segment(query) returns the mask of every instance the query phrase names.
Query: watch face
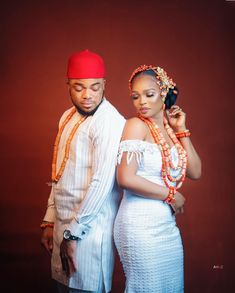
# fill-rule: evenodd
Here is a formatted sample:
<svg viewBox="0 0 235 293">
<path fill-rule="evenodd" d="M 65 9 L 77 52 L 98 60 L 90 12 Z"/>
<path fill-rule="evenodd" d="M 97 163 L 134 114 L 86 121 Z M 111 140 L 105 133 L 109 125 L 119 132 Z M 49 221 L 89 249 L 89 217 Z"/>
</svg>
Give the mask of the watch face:
<svg viewBox="0 0 235 293">
<path fill-rule="evenodd" d="M 69 239 L 71 235 L 71 234 L 69 230 L 65 230 L 64 233 L 64 237 L 65 239 Z"/>
</svg>

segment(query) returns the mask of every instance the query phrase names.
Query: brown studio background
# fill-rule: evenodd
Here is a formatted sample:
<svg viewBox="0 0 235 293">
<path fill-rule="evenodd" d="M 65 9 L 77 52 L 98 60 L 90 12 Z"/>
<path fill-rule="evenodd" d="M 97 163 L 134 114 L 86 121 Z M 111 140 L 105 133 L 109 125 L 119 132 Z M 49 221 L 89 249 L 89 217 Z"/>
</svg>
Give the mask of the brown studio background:
<svg viewBox="0 0 235 293">
<path fill-rule="evenodd" d="M 233 288 L 234 264 L 234 182 L 234 128 L 233 124 L 234 112 L 234 23 L 235 3 L 231 1 L 124 1 L 82 1 L 78 0 L 50 1 L 8 1 L 1 4 L 1 17 L 2 29 L 0 50 L 1 90 L 1 205 L 1 285 L 3 292 L 55 292 L 54 284 L 50 278 L 50 260 L 40 246 L 40 232 L 39 225 L 44 214 L 50 188 L 47 184 L 50 180 L 52 149 L 59 117 L 70 104 L 65 83 L 65 77 L 67 58 L 72 52 L 88 48 L 103 55 L 107 66 L 107 98 L 127 117 L 134 115 L 131 101 L 128 95 L 128 79 L 133 69 L 141 64 L 153 64 L 163 66 L 177 83 L 180 89 L 180 94 L 178 102 L 187 114 L 188 127 L 192 133 L 192 139 L 203 161 L 203 175 L 200 181 L 187 181 L 181 191 L 187 198 L 185 214 L 177 218 L 183 238 L 185 255 L 185 292 L 231 292 Z M 112 292 L 123 292 L 124 279 L 120 264 L 117 259 Z"/>
</svg>

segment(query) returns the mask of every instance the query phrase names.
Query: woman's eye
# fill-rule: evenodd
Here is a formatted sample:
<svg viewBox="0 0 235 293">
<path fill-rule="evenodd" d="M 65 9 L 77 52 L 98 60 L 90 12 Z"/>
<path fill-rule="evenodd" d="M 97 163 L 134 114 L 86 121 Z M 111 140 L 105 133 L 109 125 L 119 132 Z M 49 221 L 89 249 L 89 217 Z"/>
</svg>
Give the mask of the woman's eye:
<svg viewBox="0 0 235 293">
<path fill-rule="evenodd" d="M 138 96 L 131 95 L 133 96 L 130 97 L 134 100 L 138 99 Z"/>
<path fill-rule="evenodd" d="M 155 95 L 152 93 L 150 93 L 145 96 L 149 97 L 153 97 Z"/>
</svg>

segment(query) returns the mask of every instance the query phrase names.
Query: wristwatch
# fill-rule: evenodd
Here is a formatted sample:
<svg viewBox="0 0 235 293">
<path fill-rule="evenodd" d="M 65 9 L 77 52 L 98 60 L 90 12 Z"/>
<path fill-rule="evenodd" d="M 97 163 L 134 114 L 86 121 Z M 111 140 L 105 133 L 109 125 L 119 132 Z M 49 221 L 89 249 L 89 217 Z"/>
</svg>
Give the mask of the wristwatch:
<svg viewBox="0 0 235 293">
<path fill-rule="evenodd" d="M 72 235 L 70 230 L 64 230 L 63 237 L 65 240 L 78 240 L 79 238 L 79 237 Z"/>
</svg>

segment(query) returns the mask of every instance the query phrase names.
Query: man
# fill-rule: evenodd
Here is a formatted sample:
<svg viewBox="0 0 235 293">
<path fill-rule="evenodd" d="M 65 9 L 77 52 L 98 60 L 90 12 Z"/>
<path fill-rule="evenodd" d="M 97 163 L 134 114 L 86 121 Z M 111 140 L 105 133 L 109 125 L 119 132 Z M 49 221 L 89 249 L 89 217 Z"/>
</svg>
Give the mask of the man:
<svg viewBox="0 0 235 293">
<path fill-rule="evenodd" d="M 114 257 L 112 233 L 113 225 L 119 202 L 119 194 L 115 179 L 115 167 L 118 148 L 125 120 L 111 104 L 104 98 L 105 80 L 105 69 L 103 60 L 100 56 L 87 50 L 74 54 L 69 58 L 67 75 L 68 79 L 68 88 L 73 106 L 62 115 L 59 125 L 59 131 L 55 142 L 52 166 L 52 179 L 53 183 L 46 213 L 41 228 L 43 229 L 41 243 L 52 255 L 52 277 L 57 281 L 59 292 L 109 292 L 111 288 L 112 277 L 114 262 Z"/>
</svg>

